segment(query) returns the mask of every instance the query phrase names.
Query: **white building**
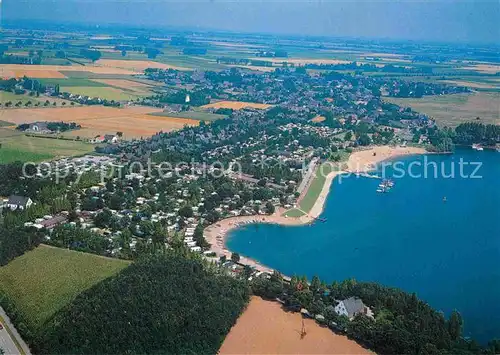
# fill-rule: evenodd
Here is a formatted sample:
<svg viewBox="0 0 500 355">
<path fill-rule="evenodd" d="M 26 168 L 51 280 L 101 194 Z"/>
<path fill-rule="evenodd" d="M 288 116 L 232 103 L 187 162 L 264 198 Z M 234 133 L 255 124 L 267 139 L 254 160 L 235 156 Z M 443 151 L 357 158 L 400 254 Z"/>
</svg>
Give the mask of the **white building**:
<svg viewBox="0 0 500 355">
<path fill-rule="evenodd" d="M 335 312 L 339 315 L 346 315 L 350 320 L 354 318 L 356 314 L 369 314 L 369 308 L 364 305 L 361 299 L 353 297 L 340 301 L 335 308 Z"/>
</svg>

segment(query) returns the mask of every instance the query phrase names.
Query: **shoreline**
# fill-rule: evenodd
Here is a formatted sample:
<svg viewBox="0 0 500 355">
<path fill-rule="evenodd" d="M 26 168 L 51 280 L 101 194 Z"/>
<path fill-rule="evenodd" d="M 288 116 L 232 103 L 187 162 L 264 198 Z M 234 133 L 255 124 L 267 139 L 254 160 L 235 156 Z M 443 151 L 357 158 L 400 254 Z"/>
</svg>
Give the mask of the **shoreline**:
<svg viewBox="0 0 500 355">
<path fill-rule="evenodd" d="M 230 217 L 217 222 L 205 228 L 204 233 L 207 242 L 211 244 L 210 250 L 216 253 L 217 257 L 225 255 L 229 260 L 232 252 L 226 248 L 226 241 L 231 231 L 244 225 L 257 223 L 268 224 L 275 224 L 285 226 L 297 226 L 310 224 L 323 213 L 326 201 L 331 189 L 331 185 L 336 177 L 345 174 L 366 174 L 375 169 L 377 165 L 385 161 L 404 156 L 419 155 L 428 153 L 424 148 L 408 147 L 377 146 L 368 149 L 355 152 L 352 153 L 347 162 L 347 169 L 343 170 L 333 171 L 327 175 L 321 191 L 310 211 L 301 217 L 286 217 L 282 215 L 286 210 L 282 208 L 278 208 L 273 215 L 257 215 Z M 268 267 L 253 259 L 240 254 L 240 263 L 248 265 L 260 271 L 273 273 L 274 269 Z M 301 197 L 306 194 L 310 186 L 302 192 Z"/>
</svg>

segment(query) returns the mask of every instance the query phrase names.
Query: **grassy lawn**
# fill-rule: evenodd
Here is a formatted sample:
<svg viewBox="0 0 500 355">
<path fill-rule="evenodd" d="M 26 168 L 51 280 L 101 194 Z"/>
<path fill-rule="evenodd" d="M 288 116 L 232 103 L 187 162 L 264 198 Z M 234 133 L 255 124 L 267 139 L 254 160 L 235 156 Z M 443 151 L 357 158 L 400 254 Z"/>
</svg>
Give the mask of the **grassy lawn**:
<svg viewBox="0 0 500 355">
<path fill-rule="evenodd" d="M 500 98 L 500 93 L 477 92 L 470 94 L 458 94 L 438 96 L 427 96 L 421 99 L 409 98 L 384 98 L 384 100 L 394 103 L 403 107 L 409 107 L 418 112 L 424 113 L 434 118 L 439 126 L 444 126 L 453 127 L 458 125 L 463 122 L 475 121 L 477 116 L 480 118 L 479 122 L 485 123 L 500 124 L 498 105 Z"/>
<path fill-rule="evenodd" d="M 161 116 L 179 118 L 185 118 L 203 121 L 214 121 L 220 119 L 226 118 L 228 116 L 218 114 L 208 113 L 210 112 L 194 111 L 189 111 L 185 112 L 171 113 L 164 112 L 152 113 L 151 115 L 157 116 Z"/>
<path fill-rule="evenodd" d="M 12 92 L 0 91 L 0 105 L 1 103 L 0 110 L 1 110 L 5 104 L 10 101 L 12 104 L 11 108 L 20 101 L 23 107 L 29 101 L 31 101 L 32 105 L 31 107 L 35 106 L 38 102 L 40 105 L 48 99 L 51 103 L 55 101 L 60 105 L 62 102 L 66 102 L 67 105 L 69 105 L 70 101 L 62 99 L 55 97 L 44 96 L 42 95 L 38 97 L 34 96 L 30 96 L 26 94 L 17 95 Z"/>
<path fill-rule="evenodd" d="M 300 203 L 300 207 L 304 212 L 309 212 L 312 208 L 322 190 L 326 180 L 326 176 L 331 172 L 334 171 L 334 166 L 330 163 L 326 162 L 321 165 L 316 171 L 315 176 L 308 189 L 306 194 Z"/>
<path fill-rule="evenodd" d="M 32 103 L 36 103 L 38 101 L 36 97 L 23 94 L 19 95 L 14 94 L 13 92 L 1 91 L 0 92 L 0 102 L 3 106 L 6 102 L 10 102 L 9 101 L 14 105 L 20 101 L 21 101 L 23 105 L 30 100 Z"/>
<path fill-rule="evenodd" d="M 303 212 L 295 208 L 293 208 L 284 213 L 283 215 L 287 217 L 297 218 L 303 216 L 304 214 Z"/>
<path fill-rule="evenodd" d="M 68 92 L 74 94 L 81 95 L 85 95 L 91 97 L 97 97 L 109 100 L 121 101 L 126 100 L 134 100 L 141 95 L 136 95 L 128 93 L 120 89 L 104 86 L 65 86 L 60 88 L 60 92 Z"/>
<path fill-rule="evenodd" d="M 0 136 L 0 164 L 3 164 L 15 161 L 19 161 L 26 162 L 30 161 L 37 162 L 53 158 L 59 156 L 67 156 L 80 155 L 94 151 L 94 146 L 90 144 L 78 141 L 33 137 L 23 135 L 19 134 L 15 131 L 6 129 L 2 129 Z M 11 135 L 7 136 L 10 131 Z"/>
<path fill-rule="evenodd" d="M 94 255 L 41 245 L 37 248 L 13 260 L 6 266 L 0 268 L 0 288 L 15 305 L 22 314 L 27 322 L 30 329 L 35 331 L 44 325 L 44 323 L 60 309 L 74 299 L 78 294 L 94 285 L 100 281 L 115 274 L 127 266 L 129 262 L 116 259 L 107 258 Z"/>
<path fill-rule="evenodd" d="M 21 150 L 15 149 L 3 148 L 3 146 L 0 150 L 0 164 L 5 164 L 17 161 L 26 162 L 39 162 L 45 160 L 51 159 L 54 155 L 41 153 L 31 152 L 26 152 Z"/>
<path fill-rule="evenodd" d="M 16 124 L 14 123 L 9 122 L 0 120 L 0 127 L 16 126 Z"/>
</svg>

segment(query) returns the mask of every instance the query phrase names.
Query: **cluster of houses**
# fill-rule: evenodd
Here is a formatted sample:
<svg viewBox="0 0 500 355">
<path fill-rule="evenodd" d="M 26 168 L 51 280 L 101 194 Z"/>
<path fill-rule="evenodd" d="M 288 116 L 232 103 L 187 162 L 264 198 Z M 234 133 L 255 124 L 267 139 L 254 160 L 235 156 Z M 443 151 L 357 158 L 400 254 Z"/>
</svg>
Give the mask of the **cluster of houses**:
<svg viewBox="0 0 500 355">
<path fill-rule="evenodd" d="M 398 106 L 384 103 L 380 95 L 399 96 L 402 88 L 407 88 L 409 84 L 405 81 L 399 79 L 337 73 L 330 75 L 308 75 L 298 74 L 293 70 L 281 70 L 269 73 L 256 73 L 250 70 L 238 69 L 235 74 L 234 68 L 230 71 L 224 71 L 208 76 L 199 71 L 192 74 L 170 70 L 155 70 L 147 71 L 146 75 L 149 79 L 161 81 L 168 85 L 196 85 L 197 89 L 212 93 L 212 98 L 273 104 L 277 104 L 295 113 L 317 114 L 321 112 L 330 112 L 337 118 L 353 124 L 360 122 L 372 123 L 394 121 L 401 119 L 407 119 L 404 124 L 409 128 L 423 124 L 430 124 L 427 116 L 412 111 L 401 113 Z M 467 88 L 427 83 L 417 83 L 426 95 L 438 95 L 443 93 L 466 92 Z M 235 75 L 240 76 L 236 86 L 233 80 Z M 409 96 L 413 95 L 410 89 Z"/>
</svg>

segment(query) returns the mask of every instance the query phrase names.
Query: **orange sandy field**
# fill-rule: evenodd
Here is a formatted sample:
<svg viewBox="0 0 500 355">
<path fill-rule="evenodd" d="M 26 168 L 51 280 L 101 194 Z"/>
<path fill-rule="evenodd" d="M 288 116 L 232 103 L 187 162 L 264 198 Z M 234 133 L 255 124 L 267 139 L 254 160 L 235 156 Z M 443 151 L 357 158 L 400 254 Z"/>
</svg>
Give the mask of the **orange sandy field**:
<svg viewBox="0 0 500 355">
<path fill-rule="evenodd" d="M 248 102 L 236 101 L 219 101 L 217 102 L 211 103 L 200 107 L 205 108 L 229 108 L 239 110 L 245 108 L 267 109 L 273 105 Z"/>
<path fill-rule="evenodd" d="M 310 121 L 315 122 L 321 122 L 325 120 L 326 118 L 324 116 L 318 115 L 316 116 Z"/>
<path fill-rule="evenodd" d="M 254 296 L 247 308 L 237 321 L 226 338 L 220 349 L 219 354 L 373 354 L 345 336 L 335 334 L 328 328 L 319 326 L 314 320 L 304 319 L 306 335 L 301 339 L 302 316 L 298 313 L 285 312 L 278 303 L 264 300 Z"/>
<path fill-rule="evenodd" d="M 198 125 L 200 121 L 189 119 L 148 115 L 148 113 L 161 112 L 161 109 L 157 109 L 148 107 L 137 107 L 117 108 L 98 106 L 86 106 L 84 107 L 71 107 L 19 109 L 8 109 L 0 112 L 0 120 L 10 122 L 17 124 L 34 122 L 39 121 L 54 121 L 75 122 L 81 125 L 82 129 L 75 131 L 67 132 L 66 135 L 73 136 L 87 137 L 90 138 L 100 134 L 111 134 L 119 131 L 123 132 L 125 139 L 129 138 L 148 137 L 160 131 L 164 132 L 181 129 L 186 125 Z"/>
</svg>

